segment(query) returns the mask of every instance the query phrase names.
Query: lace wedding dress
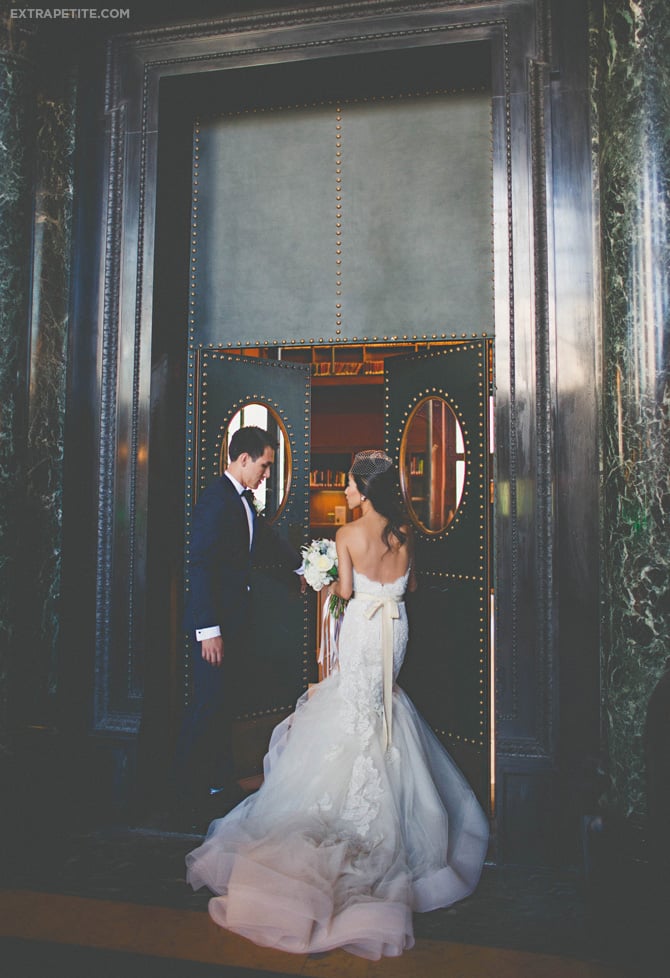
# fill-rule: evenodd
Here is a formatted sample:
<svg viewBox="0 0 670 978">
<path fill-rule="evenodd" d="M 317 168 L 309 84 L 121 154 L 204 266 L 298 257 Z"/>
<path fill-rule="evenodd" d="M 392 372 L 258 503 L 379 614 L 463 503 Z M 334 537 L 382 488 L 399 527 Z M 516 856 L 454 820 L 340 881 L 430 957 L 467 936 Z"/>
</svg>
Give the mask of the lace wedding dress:
<svg viewBox="0 0 670 978">
<path fill-rule="evenodd" d="M 403 600 L 408 575 L 384 586 L 354 572 L 355 592 L 346 609 L 339 638 L 339 669 L 299 700 L 294 714 L 275 728 L 264 764 L 265 778 L 261 789 L 223 818 L 213 822 L 202 845 L 187 856 L 187 879 L 194 889 L 205 886 L 217 895 L 208 902 L 213 921 L 262 945 L 299 953 L 321 952 L 338 947 L 371 960 L 398 955 L 413 945 L 412 913 L 446 906 L 471 894 L 479 879 L 488 841 L 488 822 L 467 782 L 406 695 L 391 684 L 402 664 L 407 641 L 407 620 Z"/>
</svg>

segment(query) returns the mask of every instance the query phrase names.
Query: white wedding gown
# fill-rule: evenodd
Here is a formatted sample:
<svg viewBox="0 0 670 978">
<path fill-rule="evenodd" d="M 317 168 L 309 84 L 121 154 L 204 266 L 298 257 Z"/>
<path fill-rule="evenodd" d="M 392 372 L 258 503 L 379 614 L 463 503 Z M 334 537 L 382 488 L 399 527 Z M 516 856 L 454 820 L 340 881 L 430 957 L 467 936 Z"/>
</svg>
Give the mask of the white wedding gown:
<svg viewBox="0 0 670 978">
<path fill-rule="evenodd" d="M 386 586 L 353 572 L 355 592 L 346 609 L 339 638 L 339 669 L 299 700 L 294 714 L 275 727 L 264 763 L 264 785 L 223 818 L 213 822 L 202 845 L 186 856 L 188 882 L 196 889 L 206 885 L 214 894 L 208 909 L 215 922 L 262 945 L 298 953 L 321 952 L 338 947 L 371 960 L 398 955 L 413 945 L 412 912 L 445 907 L 469 895 L 478 883 L 487 847 L 488 822 L 467 782 L 404 692 L 395 686 L 389 700 L 391 651 L 393 679 L 402 665 L 407 641 L 407 620 L 403 600 L 408 574 Z M 384 710 L 383 629 L 388 637 L 386 706 Z"/>
</svg>

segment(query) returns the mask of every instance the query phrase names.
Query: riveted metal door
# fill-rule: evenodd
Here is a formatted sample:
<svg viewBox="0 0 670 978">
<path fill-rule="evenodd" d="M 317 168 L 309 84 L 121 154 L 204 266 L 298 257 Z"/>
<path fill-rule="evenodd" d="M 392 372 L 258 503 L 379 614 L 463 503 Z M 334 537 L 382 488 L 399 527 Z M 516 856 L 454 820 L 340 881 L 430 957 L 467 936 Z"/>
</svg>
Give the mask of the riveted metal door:
<svg viewBox="0 0 670 978">
<path fill-rule="evenodd" d="M 188 436 L 186 482 L 186 557 L 185 580 L 188 589 L 189 530 L 192 511 L 200 492 L 214 479 L 219 477 L 227 465 L 228 424 L 242 411 L 242 424 L 257 423 L 258 410 L 267 412 L 267 425 L 285 447 L 277 451 L 272 473 L 266 484 L 266 516 L 297 549 L 306 542 L 308 536 L 310 441 L 309 437 L 311 368 L 257 357 L 246 357 L 215 348 L 198 351 L 194 358 L 187 409 Z M 311 602 L 300 595 L 295 573 L 267 563 L 254 568 L 253 577 L 253 620 L 250 625 L 255 647 L 247 668 L 248 678 L 239 693 L 238 719 L 258 722 L 265 716 L 269 730 L 279 715 L 292 711 L 295 701 L 315 675 Z M 260 736 L 256 750 L 261 752 L 251 765 L 256 767 L 267 745 Z M 189 699 L 188 656 L 186 659 L 184 696 Z"/>
<path fill-rule="evenodd" d="M 490 480 L 487 438 L 489 391 L 489 340 L 458 343 L 406 357 L 389 358 L 386 365 L 386 446 L 401 471 L 403 494 L 414 525 L 418 589 L 408 599 L 410 638 L 405 664 L 399 680 L 461 768 L 486 807 L 489 795 L 489 632 L 491 595 L 489 567 Z"/>
</svg>

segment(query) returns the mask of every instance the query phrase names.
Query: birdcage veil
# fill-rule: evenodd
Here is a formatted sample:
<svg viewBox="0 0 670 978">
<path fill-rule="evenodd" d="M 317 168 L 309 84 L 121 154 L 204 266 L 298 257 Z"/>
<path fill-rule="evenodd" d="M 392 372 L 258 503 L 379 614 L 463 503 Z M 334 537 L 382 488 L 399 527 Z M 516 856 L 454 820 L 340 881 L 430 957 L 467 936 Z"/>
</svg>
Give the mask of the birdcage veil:
<svg viewBox="0 0 670 978">
<path fill-rule="evenodd" d="M 366 480 L 383 473 L 393 466 L 392 459 L 382 450 L 374 449 L 372 450 L 365 450 L 357 453 L 354 457 L 351 468 L 352 475 L 361 477 Z"/>
</svg>

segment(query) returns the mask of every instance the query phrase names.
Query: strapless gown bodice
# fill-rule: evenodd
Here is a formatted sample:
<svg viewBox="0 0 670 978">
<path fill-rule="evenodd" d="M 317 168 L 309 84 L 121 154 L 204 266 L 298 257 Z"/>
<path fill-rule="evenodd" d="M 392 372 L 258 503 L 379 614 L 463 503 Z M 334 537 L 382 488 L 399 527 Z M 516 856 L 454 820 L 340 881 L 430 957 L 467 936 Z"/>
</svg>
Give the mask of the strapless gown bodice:
<svg viewBox="0 0 670 978">
<path fill-rule="evenodd" d="M 395 580 L 389 583 L 385 583 L 370 579 L 363 574 L 355 570 L 353 572 L 354 596 L 365 600 L 369 595 L 378 596 L 387 596 L 399 601 L 403 600 L 407 587 L 410 571 L 410 567 L 406 572 Z"/>
</svg>

